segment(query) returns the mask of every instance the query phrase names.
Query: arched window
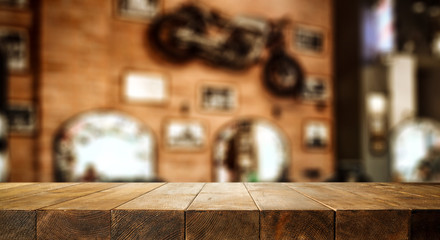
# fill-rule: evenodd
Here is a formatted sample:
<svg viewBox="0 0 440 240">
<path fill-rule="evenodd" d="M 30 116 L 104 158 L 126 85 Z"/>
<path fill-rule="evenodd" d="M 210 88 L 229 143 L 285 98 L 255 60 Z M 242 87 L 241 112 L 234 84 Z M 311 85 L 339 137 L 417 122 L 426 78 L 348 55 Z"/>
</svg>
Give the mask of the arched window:
<svg viewBox="0 0 440 240">
<path fill-rule="evenodd" d="M 156 142 L 153 133 L 139 121 L 123 113 L 107 110 L 101 111 L 91 111 L 72 118 L 62 125 L 56 134 L 54 141 L 54 153 L 55 175 L 56 181 L 152 181 L 156 179 Z"/>
<path fill-rule="evenodd" d="M 401 123 L 394 129 L 391 140 L 392 155 L 392 168 L 394 181 L 440 181 L 440 126 L 437 122 L 427 119 L 411 119 Z"/>
<path fill-rule="evenodd" d="M 290 159 L 288 143 L 287 139 L 283 132 L 276 126 L 268 121 L 261 119 L 247 118 L 233 121 L 221 129 L 216 137 L 213 147 L 213 168 L 214 181 L 224 182 L 235 181 L 279 181 L 286 180 Z"/>
</svg>

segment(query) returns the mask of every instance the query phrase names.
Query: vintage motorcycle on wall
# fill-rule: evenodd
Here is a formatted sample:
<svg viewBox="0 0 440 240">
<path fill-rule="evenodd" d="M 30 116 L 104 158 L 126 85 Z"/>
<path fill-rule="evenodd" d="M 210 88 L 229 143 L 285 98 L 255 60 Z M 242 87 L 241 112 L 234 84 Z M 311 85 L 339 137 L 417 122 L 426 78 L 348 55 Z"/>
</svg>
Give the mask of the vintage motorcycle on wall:
<svg viewBox="0 0 440 240">
<path fill-rule="evenodd" d="M 193 4 L 188 4 L 182 6 L 174 12 L 160 16 L 153 20 L 148 32 L 149 39 L 154 48 L 159 50 L 167 60 L 177 63 L 184 63 L 196 58 L 202 59 L 209 64 L 229 69 L 242 70 L 260 62 L 264 51 L 269 49 L 270 55 L 265 63 L 263 73 L 263 80 L 266 87 L 274 94 L 281 97 L 298 96 L 301 91 L 303 83 L 303 73 L 299 64 L 286 52 L 283 29 L 287 22 L 285 19 L 277 22 L 269 22 L 262 19 L 239 16 L 230 20 L 214 10 L 208 10 Z"/>
</svg>

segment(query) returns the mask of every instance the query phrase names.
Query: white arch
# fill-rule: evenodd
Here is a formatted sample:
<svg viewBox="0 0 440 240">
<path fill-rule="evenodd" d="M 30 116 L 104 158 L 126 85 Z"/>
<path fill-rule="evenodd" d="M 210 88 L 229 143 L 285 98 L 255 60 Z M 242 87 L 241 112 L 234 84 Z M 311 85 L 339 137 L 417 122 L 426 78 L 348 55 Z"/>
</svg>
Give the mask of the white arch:
<svg viewBox="0 0 440 240">
<path fill-rule="evenodd" d="M 283 180 L 287 172 L 290 161 L 290 151 L 288 138 L 280 128 L 270 121 L 259 117 L 248 117 L 232 120 L 221 128 L 217 133 L 215 141 L 213 145 L 213 173 L 215 181 L 276 181 Z M 249 174 L 243 180 L 243 176 L 238 177 L 233 175 L 238 173 L 232 173 L 226 161 L 228 149 L 228 143 L 236 136 L 237 130 L 237 125 L 247 121 L 251 122 L 252 128 L 252 140 L 254 147 L 249 157 L 253 162 L 252 164 L 258 166 Z M 234 161 L 239 161 L 237 157 Z"/>
<path fill-rule="evenodd" d="M 138 120 L 123 113 L 112 110 L 96 110 L 82 113 L 66 121 L 58 131 L 54 140 L 54 152 L 56 179 L 58 181 L 150 181 L 156 179 L 156 141 L 152 132 Z"/>
</svg>

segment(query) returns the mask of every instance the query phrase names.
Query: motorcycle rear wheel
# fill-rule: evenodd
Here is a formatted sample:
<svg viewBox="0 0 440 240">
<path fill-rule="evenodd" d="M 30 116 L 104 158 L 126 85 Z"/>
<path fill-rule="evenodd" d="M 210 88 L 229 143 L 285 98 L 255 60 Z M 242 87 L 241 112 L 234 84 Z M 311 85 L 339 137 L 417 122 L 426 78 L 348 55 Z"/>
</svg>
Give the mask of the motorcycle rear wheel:
<svg viewBox="0 0 440 240">
<path fill-rule="evenodd" d="M 282 97 L 298 97 L 302 91 L 304 78 L 302 70 L 299 64 L 291 57 L 281 50 L 279 50 L 272 53 L 265 65 L 263 75 L 263 80 L 264 84 L 271 93 L 277 96 Z"/>
</svg>

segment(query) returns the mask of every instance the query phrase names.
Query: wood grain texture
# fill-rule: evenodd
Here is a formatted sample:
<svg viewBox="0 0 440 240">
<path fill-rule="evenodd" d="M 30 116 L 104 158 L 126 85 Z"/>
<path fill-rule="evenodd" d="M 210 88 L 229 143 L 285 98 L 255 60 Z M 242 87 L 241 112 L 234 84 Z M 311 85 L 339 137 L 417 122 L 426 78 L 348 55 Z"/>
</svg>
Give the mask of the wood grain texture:
<svg viewBox="0 0 440 240">
<path fill-rule="evenodd" d="M 0 190 L 0 201 L 17 198 L 21 198 L 21 197 L 39 193 L 39 192 L 61 188 L 77 184 L 78 183 L 37 183 L 39 184 L 34 184 L 19 186 L 12 188 L 8 188 Z"/>
<path fill-rule="evenodd" d="M 411 239 L 414 240 L 436 239 L 440 239 L 440 209 L 434 210 L 413 210 L 411 214 Z"/>
<path fill-rule="evenodd" d="M 418 183 L 382 183 L 380 184 L 376 184 L 375 183 L 374 188 L 383 190 L 388 191 L 398 192 L 404 194 L 416 196 L 422 196 L 427 197 L 440 198 L 440 185 L 435 183 L 430 184 Z"/>
<path fill-rule="evenodd" d="M 351 192 L 358 192 L 365 196 L 397 206 L 410 209 L 411 211 L 411 230 L 410 228 L 411 239 L 440 239 L 440 214 L 438 209 L 440 208 L 440 188 L 435 184 L 425 184 L 421 183 L 413 184 L 398 184 L 382 183 L 380 184 L 354 184 L 332 185 L 332 187 L 341 189 L 342 188 Z"/>
<path fill-rule="evenodd" d="M 112 230 L 111 239 L 184 239 L 185 227 L 185 210 L 194 199 L 203 187 L 204 183 L 168 183 L 152 191 L 122 205 L 112 211 Z"/>
<path fill-rule="evenodd" d="M 37 238 L 50 240 L 57 239 L 110 239 L 110 215 L 108 211 L 94 210 L 66 210 L 62 211 L 38 211 L 37 216 Z"/>
<path fill-rule="evenodd" d="M 383 202 L 392 206 L 411 210 L 414 209 L 438 209 L 440 206 L 440 189 L 433 186 L 415 185 L 407 184 L 403 186 L 400 184 L 378 184 L 374 183 L 364 184 L 332 184 L 327 186 L 333 188 L 361 195 L 370 199 L 373 199 L 377 202 Z"/>
<path fill-rule="evenodd" d="M 7 197 L 0 201 L 0 239 L 252 239 L 429 239 L 440 239 L 440 186 L 435 184 L 350 183 L 167 183 L 76 183 L 71 185 L 48 183 L 33 184 L 11 184 L 9 188 L 4 184 L 0 184 L 0 193 Z M 7 194 L 9 189 L 14 194 Z"/>
<path fill-rule="evenodd" d="M 352 239 L 393 239 L 398 240 L 405 239 L 409 239 L 409 227 L 410 211 L 382 210 L 371 210 L 348 210 L 336 211 L 336 224 L 335 232 L 336 234 L 335 239 L 339 240 Z"/>
<path fill-rule="evenodd" d="M 244 185 L 241 183 L 207 183 L 188 209 L 186 213 L 186 239 L 259 239 L 259 211 Z"/>
<path fill-rule="evenodd" d="M 35 224 L 36 218 L 36 213 L 33 211 L 7 210 L 9 211 L 0 211 L 0 240 L 23 239 L 36 239 L 36 228 Z"/>
<path fill-rule="evenodd" d="M 25 210 L 30 211 L 35 210 L 53 205 L 70 200 L 106 189 L 112 188 L 122 184 L 120 183 L 82 183 L 57 189 L 45 191 L 28 196 L 18 196 L 14 198 L 0 201 L 0 210 Z"/>
<path fill-rule="evenodd" d="M 358 186 L 367 189 L 374 187 L 370 184 L 359 184 L 355 185 L 330 183 L 326 184 L 303 184 L 287 183 L 286 185 L 311 198 L 335 210 L 336 211 L 335 224 L 335 239 L 341 240 L 350 239 L 379 239 L 409 239 L 410 219 L 411 214 L 408 208 L 396 205 L 379 198 L 379 195 L 375 196 L 367 195 L 362 191 L 357 192 L 344 190 Z"/>
<path fill-rule="evenodd" d="M 315 201 L 291 189 L 284 185 L 267 183 L 247 183 L 246 186 L 261 212 L 260 213 L 260 239 L 334 239 L 334 211 Z"/>
<path fill-rule="evenodd" d="M 17 193 L 14 197 L 0 201 L 0 239 L 11 239 L 20 238 L 25 236 L 35 240 L 36 223 L 37 219 L 35 210 L 44 207 L 72 199 L 98 191 L 116 186 L 121 184 L 107 183 L 85 183 L 83 184 L 77 184 L 55 189 L 43 191 L 35 194 L 29 195 L 25 194 L 21 196 Z M 39 186 L 38 189 L 46 189 L 42 186 Z M 14 190 L 14 188 L 3 188 L 5 189 Z M 10 184 L 12 187 L 18 184 Z M 53 184 L 47 184 L 49 185 L 53 187 Z M 29 193 L 29 191 L 25 191 L 25 193 Z M 15 235 L 19 232 L 19 236 Z M 45 183 L 40 185 L 46 185 Z M 64 184 L 60 184 L 62 187 Z"/>
<path fill-rule="evenodd" d="M 178 239 L 184 239 L 185 222 L 184 211 L 148 210 L 117 210 L 116 213 L 112 213 L 112 220 L 111 239 L 171 239 L 169 240 Z"/>
<path fill-rule="evenodd" d="M 34 183 L 23 183 L 17 182 L 19 183 L 0 183 L 0 190 L 13 188 L 16 187 L 28 185 L 32 184 Z"/>
<path fill-rule="evenodd" d="M 8 208 L 7 202 L 14 202 L 14 200 L 22 197 L 27 198 L 31 195 L 43 190 L 48 189 L 67 186 L 68 185 L 41 184 L 19 183 L 0 183 L 0 208 L 3 210 L 0 210 L 0 239 L 35 239 L 35 231 L 36 213 L 31 211 L 15 210 Z M 26 206 L 21 207 L 25 208 Z"/>
<path fill-rule="evenodd" d="M 150 191 L 162 185 L 164 183 L 129 183 L 98 192 L 44 208 L 37 213 L 37 238 L 42 239 L 110 239 L 111 229 L 111 214 L 110 210 L 124 203 Z"/>
</svg>

